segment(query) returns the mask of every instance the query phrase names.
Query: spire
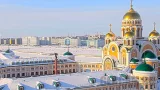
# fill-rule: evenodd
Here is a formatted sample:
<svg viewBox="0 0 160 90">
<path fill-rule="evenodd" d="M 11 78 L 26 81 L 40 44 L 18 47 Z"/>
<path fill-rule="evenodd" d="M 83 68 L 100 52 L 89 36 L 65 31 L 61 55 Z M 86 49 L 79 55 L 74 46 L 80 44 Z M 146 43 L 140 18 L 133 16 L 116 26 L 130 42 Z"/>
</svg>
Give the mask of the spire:
<svg viewBox="0 0 160 90">
<path fill-rule="evenodd" d="M 69 44 L 68 46 L 68 53 L 69 51 Z"/>
<path fill-rule="evenodd" d="M 133 0 L 131 0 L 131 6 L 129 7 L 133 8 Z"/>
<path fill-rule="evenodd" d="M 156 30 L 156 23 L 154 21 L 154 30 Z"/>
<path fill-rule="evenodd" d="M 112 32 L 112 24 L 108 25 L 110 26 L 110 32 Z"/>
</svg>

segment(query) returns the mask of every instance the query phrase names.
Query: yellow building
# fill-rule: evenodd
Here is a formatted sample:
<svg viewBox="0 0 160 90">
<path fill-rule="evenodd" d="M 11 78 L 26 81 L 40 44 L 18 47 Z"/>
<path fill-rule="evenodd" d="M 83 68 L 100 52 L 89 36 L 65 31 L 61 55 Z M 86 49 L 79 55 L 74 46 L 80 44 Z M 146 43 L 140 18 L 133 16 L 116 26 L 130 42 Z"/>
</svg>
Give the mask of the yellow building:
<svg viewBox="0 0 160 90">
<path fill-rule="evenodd" d="M 142 21 L 141 17 L 139 13 L 133 9 L 133 7 L 132 2 L 130 8 L 124 16 L 122 21 L 121 32 L 121 37 L 116 37 L 116 36 L 112 31 L 111 24 L 110 26 L 110 30 L 106 35 L 105 40 L 105 44 L 103 48 L 102 54 L 103 62 L 103 70 L 118 69 L 122 69 L 128 67 L 135 69 L 138 65 L 142 63 L 144 59 L 146 59 L 146 63 L 151 65 L 157 72 L 158 70 L 158 75 L 160 78 L 160 68 L 159 64 L 160 56 L 160 34 L 156 31 L 155 22 L 154 24 L 154 28 L 148 36 L 147 38 L 143 37 L 142 34 L 143 28 Z"/>
</svg>

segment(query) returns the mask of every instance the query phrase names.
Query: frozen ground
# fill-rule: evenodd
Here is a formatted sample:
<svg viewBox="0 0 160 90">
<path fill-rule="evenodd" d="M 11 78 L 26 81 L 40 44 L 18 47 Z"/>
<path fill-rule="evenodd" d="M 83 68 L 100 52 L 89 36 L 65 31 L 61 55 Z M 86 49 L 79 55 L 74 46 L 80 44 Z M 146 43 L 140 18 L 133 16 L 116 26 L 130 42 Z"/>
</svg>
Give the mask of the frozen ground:
<svg viewBox="0 0 160 90">
<path fill-rule="evenodd" d="M 10 49 L 14 51 L 16 55 L 20 56 L 22 58 L 38 57 L 54 57 L 54 56 L 50 54 L 57 53 L 58 53 L 60 57 L 61 56 L 69 49 L 67 47 L 63 47 L 49 46 L 35 46 L 37 47 L 33 46 L 9 46 Z M 91 48 L 70 48 L 69 51 L 75 55 L 75 57 L 76 61 L 85 62 L 100 62 L 102 61 L 101 54 L 102 53 L 101 49 Z M 8 46 L 0 46 L 0 50 L 2 50 L 3 51 L 8 49 Z"/>
</svg>

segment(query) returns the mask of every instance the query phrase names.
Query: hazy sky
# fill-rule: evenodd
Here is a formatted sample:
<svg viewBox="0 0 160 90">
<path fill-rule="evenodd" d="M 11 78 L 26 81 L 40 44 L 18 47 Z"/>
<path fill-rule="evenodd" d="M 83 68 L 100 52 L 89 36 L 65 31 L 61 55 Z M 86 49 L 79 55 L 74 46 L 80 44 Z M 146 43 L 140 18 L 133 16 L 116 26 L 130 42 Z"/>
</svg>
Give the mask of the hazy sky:
<svg viewBox="0 0 160 90">
<path fill-rule="evenodd" d="M 115 34 L 120 35 L 121 20 L 122 20 L 124 14 L 129 10 L 130 6 L 130 0 L 0 0 L 0 35 L 3 37 L 11 37 L 32 36 L 60 36 L 75 35 L 94 34 L 98 32 L 98 33 L 105 34 L 109 31 L 109 24 L 111 23 L 113 26 L 113 32 L 115 32 Z M 143 25 L 144 29 L 143 34 L 144 36 L 148 36 L 149 32 L 153 30 L 153 22 L 157 22 L 157 31 L 159 31 L 160 33 L 160 0 L 134 0 L 133 5 L 134 5 L 134 9 L 139 12 L 143 21 Z"/>
</svg>

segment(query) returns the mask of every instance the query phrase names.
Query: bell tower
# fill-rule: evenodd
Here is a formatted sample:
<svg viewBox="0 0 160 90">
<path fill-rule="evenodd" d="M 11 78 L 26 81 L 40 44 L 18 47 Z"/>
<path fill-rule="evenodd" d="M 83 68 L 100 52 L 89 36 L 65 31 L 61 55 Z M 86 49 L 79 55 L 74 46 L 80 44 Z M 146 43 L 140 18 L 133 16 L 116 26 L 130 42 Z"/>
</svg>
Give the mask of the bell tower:
<svg viewBox="0 0 160 90">
<path fill-rule="evenodd" d="M 124 15 L 122 22 L 121 31 L 122 37 L 124 37 L 125 33 L 126 33 L 130 30 L 132 30 L 134 34 L 134 37 L 138 39 L 142 38 L 142 33 L 143 29 L 142 22 L 141 18 L 138 12 L 136 12 L 133 8 L 133 3 L 132 5 L 133 0 L 131 0 L 130 10 Z"/>
</svg>

